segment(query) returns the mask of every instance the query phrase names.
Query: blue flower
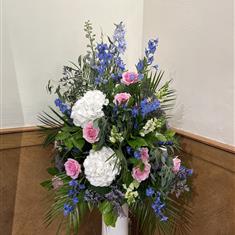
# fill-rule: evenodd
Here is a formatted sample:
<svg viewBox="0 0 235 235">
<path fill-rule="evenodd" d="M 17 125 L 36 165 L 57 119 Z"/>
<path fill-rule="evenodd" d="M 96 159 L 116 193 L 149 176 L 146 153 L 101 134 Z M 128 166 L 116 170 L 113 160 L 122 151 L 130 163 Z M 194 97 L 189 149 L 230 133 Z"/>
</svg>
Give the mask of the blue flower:
<svg viewBox="0 0 235 235">
<path fill-rule="evenodd" d="M 121 77 L 117 74 L 112 73 L 111 76 L 111 78 L 115 81 L 119 81 Z"/>
<path fill-rule="evenodd" d="M 127 146 L 126 149 L 128 154 L 130 155 L 132 150 L 133 149 L 129 146 Z"/>
<path fill-rule="evenodd" d="M 159 141 L 156 143 L 160 146 L 164 144 L 164 142 L 163 141 Z"/>
<path fill-rule="evenodd" d="M 139 73 L 143 71 L 142 70 L 144 69 L 144 64 L 143 60 L 139 60 L 138 64 L 137 62 L 136 68 Z"/>
<path fill-rule="evenodd" d="M 158 39 L 152 40 L 154 39 L 152 39 L 148 41 L 148 49 L 151 54 L 154 54 L 156 50 L 156 48 L 158 44 Z"/>
<path fill-rule="evenodd" d="M 172 146 L 174 144 L 173 141 L 165 141 L 167 142 L 162 141 L 158 141 L 157 143 L 159 146 L 163 145 L 167 145 Z"/>
<path fill-rule="evenodd" d="M 60 106 L 62 103 L 61 99 L 57 98 L 54 102 L 57 107 L 61 107 Z"/>
<path fill-rule="evenodd" d="M 146 196 L 151 197 L 154 195 L 155 191 L 154 192 L 153 188 L 149 187 L 146 189 Z"/>
<path fill-rule="evenodd" d="M 73 211 L 74 207 L 67 203 L 65 203 L 64 206 L 64 216 L 66 216 L 71 212 Z"/>
<path fill-rule="evenodd" d="M 62 113 L 67 113 L 65 114 L 70 115 L 69 112 L 70 112 L 70 108 L 65 104 L 61 101 L 62 100 L 58 98 L 55 100 L 55 104 L 58 108 L 59 106 L 59 108 Z"/>
<path fill-rule="evenodd" d="M 110 55 L 108 51 L 109 48 L 108 48 L 107 44 L 101 43 L 99 44 L 98 44 L 96 48 L 98 52 L 97 54 L 97 58 L 98 57 L 101 62 L 102 60 L 105 61 L 110 57 Z"/>
<path fill-rule="evenodd" d="M 166 145 L 168 145 L 172 146 L 173 145 L 173 141 L 166 141 Z"/>
<path fill-rule="evenodd" d="M 118 105 L 115 105 L 113 109 L 113 113 L 115 121 L 117 119 L 118 109 Z"/>
<path fill-rule="evenodd" d="M 139 113 L 139 109 L 137 107 L 133 107 L 135 108 L 132 108 L 132 115 L 134 118 L 137 117 L 138 113 Z"/>
<path fill-rule="evenodd" d="M 97 52 L 98 53 L 96 53 L 99 60 L 99 62 L 97 66 L 95 66 L 96 71 L 97 69 L 98 74 L 98 78 L 101 78 L 104 73 L 106 69 L 109 65 L 113 57 L 113 53 L 112 55 L 111 50 L 106 43 L 101 43 L 99 44 L 98 44 L 96 48 Z M 96 78 L 96 82 L 98 85 L 100 81 L 97 79 Z"/>
<path fill-rule="evenodd" d="M 187 169 L 187 174 L 188 176 L 192 176 L 193 172 L 193 169 Z"/>
<path fill-rule="evenodd" d="M 74 180 L 72 180 L 69 182 L 69 186 L 75 187 L 79 184 L 78 183 L 77 181 L 73 179 Z"/>
<path fill-rule="evenodd" d="M 165 207 L 165 202 L 164 204 L 161 200 L 161 193 L 159 192 L 157 192 L 157 196 L 155 200 L 152 204 L 152 207 L 155 213 L 160 219 L 160 221 L 167 221 L 168 219 L 169 218 L 165 216 L 162 211 Z"/>
<path fill-rule="evenodd" d="M 79 184 L 78 186 L 80 190 L 84 190 L 85 189 L 85 185 L 83 184 Z"/>
<path fill-rule="evenodd" d="M 68 108 L 66 104 L 61 104 L 60 109 L 61 112 L 64 113 L 66 112 Z"/>
<path fill-rule="evenodd" d="M 144 118 L 147 114 L 148 114 L 152 112 L 157 110 L 160 106 L 160 102 L 156 99 L 155 99 L 152 101 L 148 101 L 148 99 L 146 98 L 143 100 L 142 100 L 140 104 L 141 108 L 141 113 Z"/>
<path fill-rule="evenodd" d="M 134 123 L 134 128 L 137 129 L 138 129 L 138 124 L 136 120 Z"/>
<path fill-rule="evenodd" d="M 101 83 L 101 78 L 100 77 L 96 77 L 95 80 L 95 84 L 97 85 Z"/>
<path fill-rule="evenodd" d="M 75 191 L 72 189 L 71 188 L 68 192 L 68 196 L 71 197 L 75 194 Z"/>
<path fill-rule="evenodd" d="M 74 197 L 73 200 L 73 204 L 75 204 L 76 205 L 79 201 L 80 200 L 76 197 Z"/>
<path fill-rule="evenodd" d="M 125 27 L 123 23 L 122 22 L 118 24 L 117 24 L 115 29 L 113 37 L 114 43 L 117 47 L 118 52 L 121 54 L 123 54 L 125 52 L 126 48 L 125 31 Z"/>
<path fill-rule="evenodd" d="M 147 59 L 148 65 L 152 64 L 152 63 L 154 59 L 154 54 L 158 45 L 158 39 L 152 39 L 148 41 L 148 46 L 145 50 L 145 55 Z"/>
<path fill-rule="evenodd" d="M 134 156 L 136 159 L 140 159 L 141 155 L 140 151 L 136 151 L 134 152 Z"/>
<path fill-rule="evenodd" d="M 177 173 L 179 178 L 182 180 L 186 179 L 187 177 L 192 175 L 193 173 L 193 169 L 187 169 L 186 167 L 182 166 L 181 166 L 178 173 Z"/>
<path fill-rule="evenodd" d="M 147 59 L 147 61 L 149 65 L 153 63 L 154 59 L 154 56 L 149 56 Z"/>
<path fill-rule="evenodd" d="M 143 74 L 138 74 L 138 79 L 141 80 L 145 77 L 144 76 Z"/>
<path fill-rule="evenodd" d="M 125 69 L 125 65 L 123 61 L 120 57 L 117 57 L 117 59 L 116 57 L 114 61 L 115 63 L 121 71 L 124 71 Z"/>
</svg>

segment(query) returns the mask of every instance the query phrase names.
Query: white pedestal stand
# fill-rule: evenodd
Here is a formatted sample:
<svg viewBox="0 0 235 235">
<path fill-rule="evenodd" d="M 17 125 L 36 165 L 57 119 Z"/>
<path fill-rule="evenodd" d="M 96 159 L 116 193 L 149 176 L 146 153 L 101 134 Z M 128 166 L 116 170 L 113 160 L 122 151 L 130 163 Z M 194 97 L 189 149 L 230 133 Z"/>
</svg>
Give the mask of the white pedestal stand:
<svg viewBox="0 0 235 235">
<path fill-rule="evenodd" d="M 128 206 L 124 204 L 123 209 L 126 216 L 124 217 L 118 217 L 115 228 L 111 227 L 105 225 L 104 221 L 102 219 L 102 235 L 128 235 Z"/>
</svg>

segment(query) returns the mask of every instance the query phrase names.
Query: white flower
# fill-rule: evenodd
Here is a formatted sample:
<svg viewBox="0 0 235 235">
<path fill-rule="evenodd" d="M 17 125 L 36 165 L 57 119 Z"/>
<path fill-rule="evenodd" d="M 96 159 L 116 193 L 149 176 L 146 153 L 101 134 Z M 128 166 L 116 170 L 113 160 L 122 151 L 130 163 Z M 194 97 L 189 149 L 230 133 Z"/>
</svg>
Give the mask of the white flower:
<svg viewBox="0 0 235 235">
<path fill-rule="evenodd" d="M 137 190 L 140 184 L 138 181 L 134 180 L 129 186 L 128 188 L 125 184 L 123 186 L 126 191 L 125 196 L 125 197 L 127 200 L 127 202 L 129 205 L 135 202 L 137 200 L 135 200 L 139 195 Z"/>
<path fill-rule="evenodd" d="M 76 102 L 72 108 L 71 117 L 73 120 L 74 125 L 84 127 L 89 121 L 93 121 L 98 118 L 100 118 L 104 116 L 104 114 L 103 109 L 102 111 L 103 106 L 108 104 L 108 100 L 105 95 L 101 91 L 97 90 L 90 90 L 92 91 L 87 91 L 82 98 L 81 98 Z"/>
<path fill-rule="evenodd" d="M 158 123 L 158 120 L 155 118 L 151 118 L 153 119 L 148 120 L 145 125 L 140 132 L 140 135 L 143 137 L 149 133 L 153 132 L 157 127 Z"/>
<path fill-rule="evenodd" d="M 105 186 L 109 186 L 115 178 L 119 173 L 120 169 L 119 162 L 117 157 L 112 149 L 108 147 L 102 147 L 102 149 L 98 151 L 91 150 L 89 154 L 86 158 L 83 164 L 85 169 L 85 173 L 86 177 L 90 183 L 94 186 L 99 186 L 103 187 Z"/>
</svg>

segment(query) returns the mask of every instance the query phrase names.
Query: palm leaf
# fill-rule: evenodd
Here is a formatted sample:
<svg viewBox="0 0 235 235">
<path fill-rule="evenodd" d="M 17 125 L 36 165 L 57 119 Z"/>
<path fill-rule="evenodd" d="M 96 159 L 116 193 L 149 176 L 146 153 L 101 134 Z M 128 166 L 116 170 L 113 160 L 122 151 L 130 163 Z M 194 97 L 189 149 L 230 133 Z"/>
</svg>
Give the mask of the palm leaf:
<svg viewBox="0 0 235 235">
<path fill-rule="evenodd" d="M 167 206 L 165 212 L 169 218 L 168 222 L 161 222 L 156 216 L 151 206 L 151 202 L 149 200 L 144 202 L 137 202 L 132 206 L 131 206 L 130 210 L 137 222 L 136 225 L 137 231 L 144 235 L 153 235 L 156 230 L 158 235 L 171 235 L 175 234 L 180 235 L 190 234 L 191 230 L 192 222 L 192 215 L 191 208 L 185 204 L 184 200 L 180 200 L 172 197 L 167 199 Z"/>
<path fill-rule="evenodd" d="M 147 97 L 151 96 L 155 94 L 160 83 L 164 74 L 164 72 L 162 71 L 158 71 L 154 72 L 150 72 L 150 75 L 146 74 L 141 84 L 141 89 L 145 97 Z"/>
<path fill-rule="evenodd" d="M 56 119 L 52 116 L 44 112 L 43 114 L 39 114 L 38 116 L 38 120 L 44 125 L 39 125 L 38 127 L 40 128 L 41 132 L 42 135 L 46 137 L 45 138 L 43 144 L 45 146 L 47 146 L 55 141 L 55 138 L 58 132 L 63 124 L 62 122 Z"/>
<path fill-rule="evenodd" d="M 62 173 L 57 175 L 64 182 L 64 186 L 58 189 L 53 191 L 54 193 L 53 197 L 49 197 L 49 201 L 51 205 L 51 206 L 44 216 L 44 222 L 47 228 L 55 219 L 55 218 L 59 217 L 63 214 L 64 208 L 64 204 L 71 200 L 68 195 L 68 192 L 70 188 L 68 184 L 67 182 L 66 184 L 67 176 Z M 56 234 L 59 235 L 65 224 L 66 227 L 66 231 L 68 235 L 73 234 L 78 234 L 78 232 L 79 226 L 82 220 L 85 216 L 89 209 L 87 203 L 79 202 L 75 207 L 73 211 L 67 216 L 62 216 L 62 218 L 59 224 Z"/>
</svg>

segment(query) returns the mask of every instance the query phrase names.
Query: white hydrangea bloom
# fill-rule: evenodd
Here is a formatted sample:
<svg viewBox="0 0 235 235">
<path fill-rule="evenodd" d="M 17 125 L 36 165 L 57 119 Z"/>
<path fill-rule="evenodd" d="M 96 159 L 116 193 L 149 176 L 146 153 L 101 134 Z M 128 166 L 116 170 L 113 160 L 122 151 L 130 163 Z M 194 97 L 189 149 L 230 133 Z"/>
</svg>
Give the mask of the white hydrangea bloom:
<svg viewBox="0 0 235 235">
<path fill-rule="evenodd" d="M 73 106 L 72 108 L 71 117 L 73 120 L 74 125 L 84 127 L 86 123 L 90 121 L 94 121 L 95 119 L 100 118 L 104 116 L 103 107 L 103 106 L 108 104 L 109 101 L 106 98 L 105 94 L 98 90 L 90 90 L 85 93 L 83 97 L 78 100 Z"/>
<path fill-rule="evenodd" d="M 119 173 L 120 172 L 120 168 L 119 163 L 117 157 L 112 149 L 108 147 L 102 147 L 102 149 L 98 151 L 91 150 L 89 154 L 86 158 L 83 164 L 85 169 L 85 173 L 86 177 L 90 183 L 94 186 L 99 186 L 103 187 L 105 186 L 109 186 L 115 178 Z"/>
</svg>

